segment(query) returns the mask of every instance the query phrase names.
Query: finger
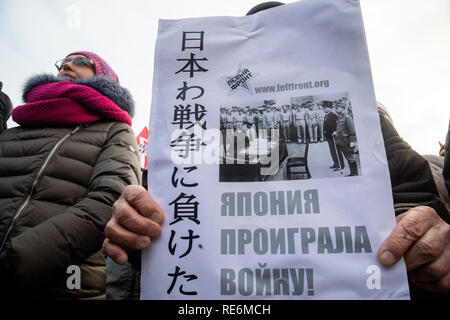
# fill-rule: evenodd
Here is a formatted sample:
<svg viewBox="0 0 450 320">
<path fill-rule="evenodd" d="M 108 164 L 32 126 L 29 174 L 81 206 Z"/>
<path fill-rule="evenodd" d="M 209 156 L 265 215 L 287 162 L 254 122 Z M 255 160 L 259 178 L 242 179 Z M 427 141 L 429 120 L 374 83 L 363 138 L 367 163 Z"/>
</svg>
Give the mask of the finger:
<svg viewBox="0 0 450 320">
<path fill-rule="evenodd" d="M 112 260 L 121 265 L 125 264 L 128 260 L 128 256 L 126 252 L 121 248 L 115 244 L 110 241 L 109 239 L 105 239 L 103 243 L 102 249 L 103 253 L 110 257 Z"/>
<path fill-rule="evenodd" d="M 416 241 L 436 222 L 437 215 L 433 208 L 427 207 L 417 207 L 407 211 L 397 222 L 397 224 L 390 235 L 385 240 L 380 247 L 378 254 L 379 259 L 382 264 L 386 266 L 390 266 L 398 262 L 401 258 L 412 245 Z"/>
<path fill-rule="evenodd" d="M 129 231 L 141 235 L 145 235 L 151 237 L 158 237 L 161 233 L 161 228 L 159 224 L 148 218 L 141 215 L 132 207 L 131 207 L 127 201 L 122 201 L 118 200 L 113 205 L 113 214 L 116 221 L 115 222 L 122 226 Z"/>
<path fill-rule="evenodd" d="M 150 244 L 150 237 L 133 233 L 127 230 L 117 223 L 113 217 L 107 224 L 105 228 L 105 236 L 110 240 L 116 244 L 131 250 L 141 250 L 147 248 Z"/>
<path fill-rule="evenodd" d="M 450 289 L 450 273 L 448 273 L 448 274 L 439 280 L 438 281 L 430 282 L 421 282 L 415 281 L 414 283 L 419 287 L 427 291 L 436 292 L 448 292 Z"/>
<path fill-rule="evenodd" d="M 448 245 L 450 232 L 450 226 L 443 221 L 429 228 L 426 232 L 419 240 L 415 242 L 405 255 L 405 261 L 408 271 L 412 271 L 421 266 L 434 261 L 439 258 Z"/>
<path fill-rule="evenodd" d="M 408 273 L 409 278 L 412 280 L 422 282 L 433 281 L 437 281 L 443 278 L 450 273 L 450 251 L 447 247 L 438 258 L 430 263 L 420 267 Z"/>
<path fill-rule="evenodd" d="M 153 199 L 146 189 L 141 186 L 135 185 L 130 185 L 125 187 L 122 193 L 122 197 L 124 197 L 130 204 L 133 207 L 142 215 L 151 219 L 157 223 L 161 224 L 164 218 L 164 213 L 161 206 Z"/>
</svg>

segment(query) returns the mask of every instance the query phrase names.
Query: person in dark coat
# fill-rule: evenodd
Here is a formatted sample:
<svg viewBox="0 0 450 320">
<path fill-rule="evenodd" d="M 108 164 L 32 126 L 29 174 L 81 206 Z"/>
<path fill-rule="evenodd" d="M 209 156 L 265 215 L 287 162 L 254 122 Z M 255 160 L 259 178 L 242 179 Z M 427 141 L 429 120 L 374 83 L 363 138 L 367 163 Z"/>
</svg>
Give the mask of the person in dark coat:
<svg viewBox="0 0 450 320">
<path fill-rule="evenodd" d="M 7 128 L 7 121 L 10 115 L 12 108 L 12 103 L 10 99 L 2 90 L 3 83 L 1 81 L 0 84 L 0 133 Z"/>
<path fill-rule="evenodd" d="M 332 105 L 332 101 L 323 101 L 322 103 L 324 110 L 326 114 L 324 120 L 324 136 L 328 143 L 330 154 L 333 161 L 333 165 L 329 167 L 334 171 L 343 170 L 345 166 L 343 156 L 341 150 L 337 149 L 334 139 L 333 133 L 336 131 L 336 122 L 338 117 L 334 111 Z"/>
<path fill-rule="evenodd" d="M 139 155 L 134 132 L 131 127 L 131 118 L 134 112 L 134 102 L 128 90 L 120 86 L 117 75 L 103 59 L 92 52 L 81 51 L 72 53 L 57 62 L 58 75 L 45 74 L 32 76 L 26 83 L 23 94 L 24 104 L 13 109 L 11 118 L 20 125 L 6 130 L 0 134 L 0 296 L 48 299 L 105 299 L 106 278 L 105 257 L 101 250 L 104 237 L 104 228 L 112 213 L 112 205 L 119 197 L 124 187 L 130 184 L 140 184 L 141 176 Z"/>
<path fill-rule="evenodd" d="M 358 176 L 358 170 L 356 160 L 354 154 L 354 148 L 356 148 L 356 135 L 355 131 L 353 118 L 348 114 L 346 110 L 346 106 L 340 102 L 336 102 L 336 112 L 338 116 L 336 124 L 336 130 L 333 134 L 335 138 L 335 142 L 337 147 L 340 152 L 342 152 L 348 163 L 350 170 L 349 176 Z"/>
</svg>

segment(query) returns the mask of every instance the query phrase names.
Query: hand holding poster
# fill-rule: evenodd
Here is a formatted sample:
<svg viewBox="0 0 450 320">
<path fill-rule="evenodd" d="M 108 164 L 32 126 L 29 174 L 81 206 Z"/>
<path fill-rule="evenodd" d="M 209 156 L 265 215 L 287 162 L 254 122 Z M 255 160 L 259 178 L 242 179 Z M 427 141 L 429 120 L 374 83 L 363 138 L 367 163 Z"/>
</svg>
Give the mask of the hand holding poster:
<svg viewBox="0 0 450 320">
<path fill-rule="evenodd" d="M 149 141 L 149 190 L 166 212 L 163 233 L 142 256 L 141 299 L 409 299 L 404 260 L 390 268 L 383 267 L 377 260 L 377 249 L 395 225 L 388 168 L 377 111 L 359 1 L 304 0 L 245 17 L 216 17 L 176 20 L 161 20 L 156 48 L 154 82 Z"/>
</svg>

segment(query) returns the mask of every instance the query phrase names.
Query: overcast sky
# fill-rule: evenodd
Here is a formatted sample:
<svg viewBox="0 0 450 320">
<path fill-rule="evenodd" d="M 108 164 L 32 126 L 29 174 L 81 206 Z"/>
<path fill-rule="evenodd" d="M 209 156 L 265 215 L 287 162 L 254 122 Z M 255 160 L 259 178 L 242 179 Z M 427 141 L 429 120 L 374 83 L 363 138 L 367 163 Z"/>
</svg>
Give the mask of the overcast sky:
<svg viewBox="0 0 450 320">
<path fill-rule="evenodd" d="M 0 0 L 0 36 L 1 42 L 0 79 L 3 83 L 3 89 L 13 100 L 14 105 L 21 105 L 22 85 L 31 75 L 44 72 L 57 73 L 53 63 L 75 50 L 87 50 L 97 53 L 109 63 L 119 76 L 121 84 L 130 90 L 135 100 L 137 109 L 133 122 L 133 127 L 137 135 L 148 124 L 152 87 L 154 48 L 157 35 L 158 19 L 174 19 L 209 16 L 242 16 L 252 7 L 262 1 L 238 0 L 217 1 L 211 0 L 173 0 L 157 1 L 127 0 Z M 444 144 L 450 117 L 450 0 L 360 0 L 362 9 L 377 100 L 387 107 L 401 136 L 420 154 L 438 154 L 440 140 Z M 9 126 L 16 125 L 10 120 Z"/>
</svg>

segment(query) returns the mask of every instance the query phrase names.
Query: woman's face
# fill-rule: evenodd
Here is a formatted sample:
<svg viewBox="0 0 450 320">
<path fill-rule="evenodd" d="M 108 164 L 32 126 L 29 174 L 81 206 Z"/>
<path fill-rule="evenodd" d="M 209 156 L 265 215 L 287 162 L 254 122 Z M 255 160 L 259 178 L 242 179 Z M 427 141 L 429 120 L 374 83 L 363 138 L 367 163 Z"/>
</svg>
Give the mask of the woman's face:
<svg viewBox="0 0 450 320">
<path fill-rule="evenodd" d="M 90 67 L 85 65 L 77 65 L 70 61 L 63 65 L 58 74 L 58 77 L 68 77 L 72 79 L 87 78 L 93 77 L 95 74 L 94 70 Z M 71 55 L 66 58 L 74 59 L 73 58 L 79 57 L 88 58 L 82 55 Z"/>
</svg>

